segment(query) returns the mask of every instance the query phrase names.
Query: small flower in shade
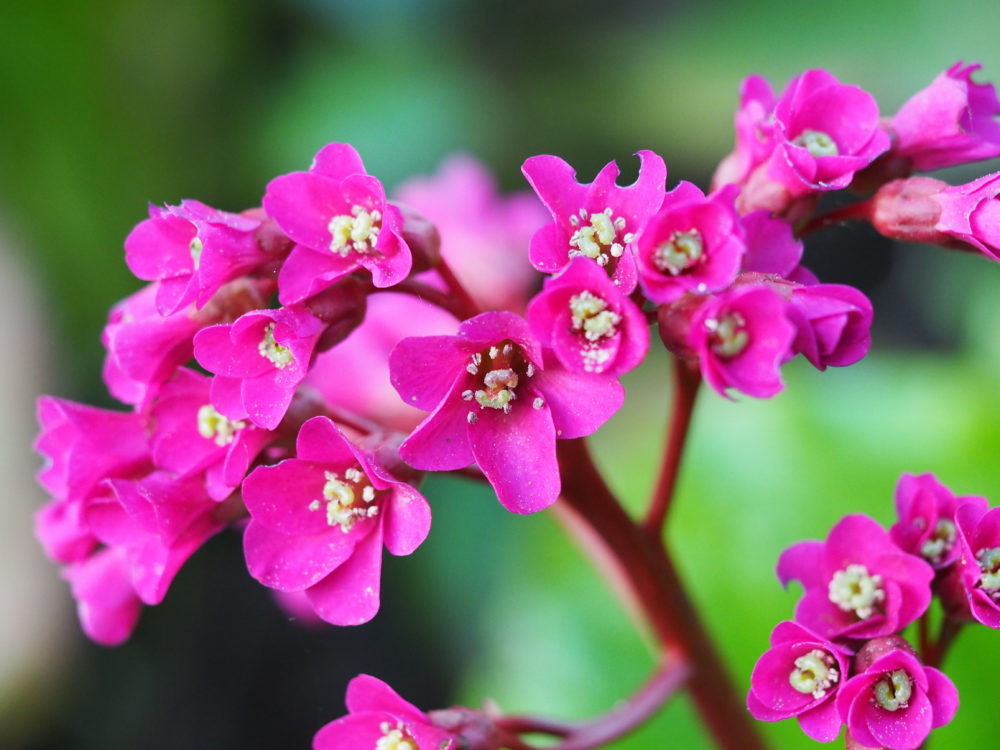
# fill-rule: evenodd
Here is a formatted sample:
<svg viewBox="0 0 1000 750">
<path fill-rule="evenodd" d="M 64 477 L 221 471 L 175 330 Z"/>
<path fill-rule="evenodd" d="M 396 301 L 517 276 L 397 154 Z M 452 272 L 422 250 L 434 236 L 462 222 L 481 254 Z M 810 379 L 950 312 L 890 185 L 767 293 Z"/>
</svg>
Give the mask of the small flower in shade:
<svg viewBox="0 0 1000 750">
<path fill-rule="evenodd" d="M 151 438 L 153 456 L 156 465 L 180 476 L 190 476 L 204 472 L 207 491 L 214 500 L 223 501 L 240 485 L 252 461 L 274 438 L 273 433 L 259 428 L 248 420 L 236 420 L 225 417 L 211 403 L 210 391 L 211 379 L 183 367 L 162 389 L 151 410 L 153 428 Z"/>
<path fill-rule="evenodd" d="M 725 396 L 730 388 L 757 398 L 767 398 L 776 394 L 784 387 L 780 375 L 780 364 L 786 359 L 795 329 L 786 317 L 787 302 L 779 293 L 766 286 L 750 285 L 732 288 L 709 298 L 694 311 L 687 332 L 687 347 L 698 358 L 702 375 L 715 390 Z"/>
<path fill-rule="evenodd" d="M 257 245 L 254 234 L 261 224 L 259 220 L 217 210 L 193 200 L 184 200 L 179 206 L 149 207 L 149 218 L 135 227 L 125 240 L 126 262 L 136 276 L 147 281 L 157 281 L 156 306 L 161 314 L 168 315 L 194 302 L 200 309 L 223 284 L 251 271 L 262 263 L 267 257 Z"/>
<path fill-rule="evenodd" d="M 932 178 L 916 177 L 895 180 L 883 186 L 872 199 L 869 206 L 870 220 L 877 230 L 885 236 L 911 242 L 923 242 L 968 250 L 974 249 L 993 260 L 1000 260 L 1000 201 L 996 200 L 1000 192 L 1000 173 L 993 173 L 966 184 L 954 186 Z"/>
<path fill-rule="evenodd" d="M 826 541 L 806 541 L 795 544 L 783 552 L 777 565 L 777 576 L 785 586 L 791 580 L 799 580 L 806 591 L 796 607 L 795 620 L 827 638 L 872 638 L 897 632 L 923 614 L 930 602 L 933 569 L 921 559 L 901 551 L 877 522 L 865 515 L 847 515 L 834 526 Z"/>
<path fill-rule="evenodd" d="M 840 83 L 832 74 L 823 70 L 809 70 L 792 79 L 775 105 L 773 135 L 776 144 L 767 164 L 767 177 L 785 187 L 794 198 L 816 191 L 834 190 L 847 187 L 856 172 L 864 167 L 889 148 L 890 139 L 880 126 L 878 107 L 874 97 L 857 87 Z"/>
<path fill-rule="evenodd" d="M 898 481 L 895 493 L 895 504 L 899 520 L 890 529 L 890 537 L 901 549 L 911 554 L 920 556 L 938 570 L 947 567 L 957 560 L 960 554 L 955 517 L 958 506 L 970 503 L 985 511 L 989 505 L 986 498 L 978 496 L 957 497 L 931 473 L 919 475 L 903 474 Z"/>
<path fill-rule="evenodd" d="M 795 238 L 791 224 L 786 221 L 772 217 L 769 211 L 761 210 L 752 212 L 742 217 L 740 221 L 743 230 L 746 249 L 742 259 L 742 271 L 777 275 L 785 279 L 799 280 L 798 275 L 803 270 L 800 264 L 803 253 L 803 243 Z"/>
<path fill-rule="evenodd" d="M 643 313 L 608 277 L 599 267 L 584 258 L 574 258 L 563 273 L 547 280 L 543 291 L 534 298 L 528 308 L 527 318 L 543 346 L 550 347 L 565 368 L 579 372 L 621 374 L 639 365 L 649 349 L 649 326 Z"/>
<path fill-rule="evenodd" d="M 225 417 L 238 420 L 247 417 L 257 426 L 270 430 L 275 429 L 285 414 L 297 387 L 307 373 L 316 344 L 328 325 L 301 306 L 248 312 L 230 325 L 211 326 L 198 332 L 194 339 L 194 355 L 200 365 L 218 376 L 212 390 L 213 404 Z M 239 395 L 235 397 L 237 383 Z"/>
<path fill-rule="evenodd" d="M 959 580 L 965 592 L 972 617 L 991 628 L 1000 629 L 1000 508 L 986 509 L 981 503 L 974 502 L 961 505 L 956 510 L 955 517 L 960 547 L 960 555 L 957 569 Z"/>
<path fill-rule="evenodd" d="M 915 750 L 920 747 L 932 729 L 950 723 L 959 705 L 958 692 L 950 679 L 938 670 L 921 664 L 908 648 L 877 649 L 881 654 L 868 663 L 863 652 L 874 642 L 870 642 L 859 653 L 856 666 L 858 672 L 841 686 L 836 699 L 837 709 L 852 739 L 861 746 L 889 750 Z"/>
<path fill-rule="evenodd" d="M 964 65 L 958 62 L 941 74 L 927 87 L 910 98 L 889 122 L 889 128 L 894 136 L 892 154 L 910 160 L 915 171 L 926 171 L 1000 156 L 1000 105 L 993 85 L 973 83 L 972 74 L 980 68 L 979 64 Z"/>
<path fill-rule="evenodd" d="M 556 437 L 573 438 L 591 434 L 620 408 L 625 392 L 614 376 L 571 372 L 562 368 L 553 356 L 543 360 L 542 347 L 524 320 L 510 312 L 489 312 L 477 316 L 461 324 L 458 335 L 409 338 L 399 342 L 389 357 L 392 383 L 404 401 L 431 413 L 400 447 L 400 455 L 408 464 L 423 470 L 452 471 L 477 462 L 506 509 L 519 513 L 531 513 L 553 504 L 561 488 L 555 448 Z"/>
<path fill-rule="evenodd" d="M 523 173 L 551 214 L 554 222 L 539 229 L 531 239 L 529 257 L 535 268 L 546 273 L 555 273 L 564 268 L 572 257 L 587 257 L 604 268 L 624 293 L 629 294 L 636 287 L 636 270 L 632 250 L 636 238 L 663 202 L 667 172 L 663 158 L 651 151 L 639 151 L 641 163 L 638 179 L 633 185 L 624 188 L 617 185 L 618 167 L 613 161 L 607 164 L 590 184 L 578 183 L 572 166 L 556 156 L 542 155 L 529 158 L 522 167 Z"/>
<path fill-rule="evenodd" d="M 836 709 L 835 697 L 840 686 L 847 678 L 852 651 L 844 647 L 836 645 L 795 622 L 781 622 L 771 633 L 771 649 L 761 656 L 754 667 L 747 702 L 748 711 L 758 720 L 775 721 L 795 716 L 804 732 L 811 738 L 820 742 L 830 742 L 839 735 L 842 723 Z"/>
<path fill-rule="evenodd" d="M 284 591 L 304 591 L 317 615 L 332 624 L 351 625 L 369 621 L 378 611 L 382 545 L 395 555 L 408 555 L 420 545 L 430 529 L 430 507 L 419 492 L 390 473 L 375 455 L 363 451 L 346 439 L 328 417 L 314 417 L 303 424 L 296 441 L 296 457 L 254 470 L 243 483 L 242 494 L 251 519 L 244 536 L 244 549 L 250 575 L 268 587 Z"/>
<path fill-rule="evenodd" d="M 740 269 L 745 249 L 743 230 L 734 206 L 734 199 L 738 190 L 734 185 L 706 198 L 698 188 L 690 183 L 683 182 L 675 189 L 668 193 L 660 209 L 650 220 L 638 240 L 636 248 L 639 277 L 644 293 L 651 301 L 662 304 L 676 300 L 688 291 L 703 293 L 723 289 L 732 283 Z"/>
<path fill-rule="evenodd" d="M 441 237 L 441 255 L 474 298 L 487 309 L 508 309 L 518 312 L 523 310 L 537 277 L 524 251 L 533 235 L 545 222 L 548 214 L 535 196 L 525 191 L 502 197 L 498 192 L 493 177 L 484 165 L 467 155 L 453 155 L 443 162 L 435 176 L 409 179 L 397 188 L 395 195 L 399 201 L 415 208 L 436 224 Z"/>
<path fill-rule="evenodd" d="M 127 640 L 135 628 L 142 609 L 142 603 L 131 584 L 126 550 L 122 548 L 105 548 L 80 561 L 67 566 L 62 570 L 62 575 L 69 583 L 72 595 L 76 602 L 79 621 L 84 632 L 94 642 L 107 646 L 116 646 Z"/>
<path fill-rule="evenodd" d="M 279 298 L 284 305 L 298 302 L 322 290 L 338 279 L 360 268 L 371 271 L 373 285 L 382 288 L 397 284 L 409 275 L 413 262 L 411 251 L 403 236 L 403 217 L 398 208 L 387 201 L 383 186 L 375 177 L 368 175 L 356 150 L 348 144 L 332 143 L 319 150 L 308 172 L 295 172 L 277 177 L 268 184 L 262 206 L 289 237 L 297 243 L 279 272 Z"/>
<path fill-rule="evenodd" d="M 774 126 L 773 113 L 775 97 L 768 81 L 761 76 L 753 75 L 746 78 L 742 84 L 740 106 L 735 115 L 736 144 L 733 152 L 722 160 L 712 180 L 713 191 L 727 184 L 742 184 L 755 168 L 767 160 L 774 148 L 773 130 Z"/>
<path fill-rule="evenodd" d="M 865 295 L 852 286 L 833 284 L 804 285 L 792 286 L 786 314 L 797 330 L 791 347 L 793 352 L 802 354 L 820 371 L 829 366 L 846 366 L 856 363 L 865 356 L 870 346 L 871 338 L 870 332 L 873 315 L 872 305 Z"/>
<path fill-rule="evenodd" d="M 349 714 L 324 726 L 314 737 L 312 750 L 448 750 L 455 747 L 456 735 L 435 725 L 429 716 L 402 698 L 385 683 L 372 676 L 361 674 L 348 684 L 346 703 Z"/>
</svg>

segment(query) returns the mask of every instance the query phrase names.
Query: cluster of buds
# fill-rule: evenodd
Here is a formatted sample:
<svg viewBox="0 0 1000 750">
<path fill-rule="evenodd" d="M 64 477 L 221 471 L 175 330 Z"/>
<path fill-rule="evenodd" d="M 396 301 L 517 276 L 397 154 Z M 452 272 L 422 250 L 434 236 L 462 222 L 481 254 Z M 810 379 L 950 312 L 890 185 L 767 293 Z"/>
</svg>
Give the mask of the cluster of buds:
<svg viewBox="0 0 1000 750">
<path fill-rule="evenodd" d="M 998 630 L 1000 624 L 1000 508 L 989 508 L 985 497 L 955 495 L 931 474 L 901 476 L 894 495 L 898 521 L 886 532 L 876 521 L 864 515 L 848 515 L 835 525 L 825 541 L 806 541 L 793 545 L 780 556 L 776 572 L 783 584 L 797 579 L 805 590 L 796 608 L 794 621 L 782 622 L 771 632 L 771 647 L 756 664 L 747 703 L 752 714 L 763 721 L 797 717 L 804 732 L 817 741 L 832 741 L 846 724 L 850 747 L 910 750 L 921 746 L 931 729 L 949 723 L 958 708 L 958 693 L 952 681 L 936 668 L 961 624 L 978 622 Z M 926 621 L 928 608 L 936 596 L 945 614 L 937 639 L 930 638 Z M 901 637 L 903 629 L 922 618 L 919 651 Z"/>
</svg>

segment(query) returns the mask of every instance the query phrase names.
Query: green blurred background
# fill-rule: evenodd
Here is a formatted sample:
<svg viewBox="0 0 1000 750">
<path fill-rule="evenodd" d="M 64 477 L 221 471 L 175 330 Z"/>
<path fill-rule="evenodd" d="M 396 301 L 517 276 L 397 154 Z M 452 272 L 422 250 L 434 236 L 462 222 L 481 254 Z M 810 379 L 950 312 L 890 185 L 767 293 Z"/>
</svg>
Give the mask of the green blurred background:
<svg viewBox="0 0 1000 750">
<path fill-rule="evenodd" d="M 672 177 L 706 184 L 715 164 L 730 149 L 739 82 L 751 71 L 767 75 L 777 86 L 807 67 L 825 67 L 874 93 L 887 114 L 956 59 L 984 62 L 983 80 L 1000 80 L 1000 7 L 994 0 L 809 3 L 773 0 L 745 3 L 447 0 L 207 0 L 167 3 L 151 0 L 6 3 L 0 14 L 0 228 L 9 273 L 22 274 L 41 306 L 16 317 L 44 321 L 33 338 L 48 348 L 50 365 L 29 374 L 30 386 L 82 401 L 111 405 L 101 386 L 99 336 L 109 304 L 139 287 L 122 262 L 122 240 L 151 202 L 174 202 L 189 196 L 232 211 L 256 204 L 271 176 L 303 167 L 329 140 L 350 141 L 387 186 L 433 169 L 449 151 L 468 150 L 489 163 L 506 189 L 524 189 L 519 163 L 534 153 L 558 153 L 589 179 L 606 161 L 617 158 L 630 179 L 640 147 L 663 153 Z M 65 590 L 59 637 L 43 645 L 44 666 L 2 675 L 0 747 L 85 750 L 306 747 L 314 730 L 342 713 L 343 686 L 353 673 L 372 671 L 424 708 L 494 699 L 506 709 L 580 718 L 605 710 L 642 681 L 652 665 L 649 645 L 551 516 L 512 517 L 478 486 L 436 477 L 425 485 L 436 515 L 430 539 L 411 559 L 387 560 L 383 612 L 363 628 L 308 630 L 291 623 L 245 573 L 237 536 L 215 539 L 181 572 L 163 606 L 147 611 L 132 642 L 114 651 L 91 646 L 76 633 Z M 790 616 L 798 591 L 783 592 L 772 574 L 777 554 L 796 539 L 822 537 L 845 512 L 864 512 L 891 524 L 893 487 L 900 472 L 934 472 L 957 492 L 1000 498 L 996 452 L 1000 430 L 998 270 L 979 257 L 887 243 L 861 227 L 828 230 L 810 242 L 806 261 L 826 281 L 858 284 L 876 304 L 873 353 L 857 367 L 819 374 L 800 361 L 786 368 L 788 389 L 773 401 L 727 403 L 713 393 L 703 393 L 668 537 L 685 577 L 743 688 L 773 624 Z M 629 403 L 596 438 L 598 460 L 632 508 L 640 509 L 651 484 L 669 397 L 668 362 L 659 352 L 627 380 Z M 934 736 L 935 748 L 971 747 L 999 734 L 993 682 L 1000 671 L 1000 636 L 981 627 L 964 633 L 947 665 L 964 702 L 954 723 Z M 615 748 L 711 747 L 682 697 L 647 727 Z M 762 727 L 779 748 L 810 746 L 793 721 Z M 4 609 L 11 620 L 39 606 L 33 597 L 5 597 Z M 7 441 L 30 468 L 30 427 Z M 995 163 L 952 172 L 959 181 L 999 168 Z M 30 410 L 30 394 L 10 393 L 4 404 Z M 29 535 L 28 511 L 5 523 Z"/>
</svg>

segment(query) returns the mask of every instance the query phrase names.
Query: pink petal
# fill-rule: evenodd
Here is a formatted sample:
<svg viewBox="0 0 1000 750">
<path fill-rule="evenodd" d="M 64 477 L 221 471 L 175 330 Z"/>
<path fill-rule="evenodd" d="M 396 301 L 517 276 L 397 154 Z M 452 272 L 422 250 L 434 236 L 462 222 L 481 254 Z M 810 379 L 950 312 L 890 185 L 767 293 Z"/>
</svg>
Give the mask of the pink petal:
<svg viewBox="0 0 1000 750">
<path fill-rule="evenodd" d="M 381 711 L 418 721 L 426 721 L 426 715 L 415 706 L 398 695 L 388 684 L 377 678 L 366 674 L 361 674 L 351 680 L 347 688 L 346 697 L 346 706 L 352 714 L 367 711 Z"/>
<path fill-rule="evenodd" d="M 329 527 L 325 533 L 309 536 L 284 534 L 272 530 L 252 519 L 244 534 L 244 550 L 248 569 L 251 575 L 263 585 L 283 591 L 300 591 L 314 585 L 325 578 L 333 570 L 344 563 L 354 552 L 357 533 L 344 534 L 340 529 Z M 354 527 L 360 532 L 360 523 Z"/>
<path fill-rule="evenodd" d="M 406 484 L 399 484 L 394 487 L 391 498 L 383 508 L 386 515 L 384 522 L 384 545 L 394 556 L 410 555 L 427 537 L 431 523 L 431 512 L 429 504 L 418 491 Z"/>
<path fill-rule="evenodd" d="M 306 591 L 308 597 L 318 615 L 329 623 L 337 625 L 358 625 L 370 621 L 378 611 L 382 552 L 382 537 L 381 524 L 376 524 L 367 536 L 357 544 L 351 557 L 327 576 Z"/>
<path fill-rule="evenodd" d="M 338 180 L 342 180 L 353 174 L 366 174 L 366 170 L 358 153 L 351 145 L 344 143 L 330 143 L 322 148 L 315 156 L 309 171 L 320 175 Z"/>
<path fill-rule="evenodd" d="M 550 366 L 543 371 L 538 371 L 531 381 L 531 387 L 543 395 L 558 437 L 568 439 L 580 437 L 592 434 L 618 411 L 624 401 L 625 391 L 614 375 L 587 375 L 571 372 L 556 366 Z"/>
</svg>

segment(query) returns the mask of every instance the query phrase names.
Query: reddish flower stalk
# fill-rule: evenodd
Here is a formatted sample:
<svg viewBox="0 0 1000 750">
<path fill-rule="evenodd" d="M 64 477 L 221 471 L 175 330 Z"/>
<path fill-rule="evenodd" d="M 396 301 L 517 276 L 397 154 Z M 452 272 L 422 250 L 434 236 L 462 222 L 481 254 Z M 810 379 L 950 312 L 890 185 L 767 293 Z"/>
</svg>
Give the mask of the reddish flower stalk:
<svg viewBox="0 0 1000 750">
<path fill-rule="evenodd" d="M 458 319 L 468 319 L 482 312 L 481 308 L 451 269 L 447 262 L 441 258 L 435 268 L 454 297 L 452 303 L 456 309 L 461 311 Z"/>
</svg>

